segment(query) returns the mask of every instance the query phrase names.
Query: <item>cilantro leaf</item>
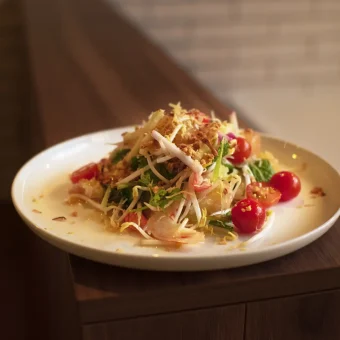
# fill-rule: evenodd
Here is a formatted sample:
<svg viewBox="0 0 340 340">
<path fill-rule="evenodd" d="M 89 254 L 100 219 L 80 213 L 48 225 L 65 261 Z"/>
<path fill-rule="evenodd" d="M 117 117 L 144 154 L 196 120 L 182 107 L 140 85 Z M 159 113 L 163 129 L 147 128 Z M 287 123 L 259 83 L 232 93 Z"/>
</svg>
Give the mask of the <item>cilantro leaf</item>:
<svg viewBox="0 0 340 340">
<path fill-rule="evenodd" d="M 225 229 L 229 231 L 234 231 L 234 227 L 232 226 L 227 222 L 226 222 L 219 220 L 211 220 L 210 219 L 209 224 L 215 227 L 217 227 Z"/>
<path fill-rule="evenodd" d="M 227 141 L 223 141 L 224 143 L 223 151 L 222 154 L 222 158 L 226 157 L 228 154 L 230 147 L 229 143 Z"/>
<path fill-rule="evenodd" d="M 274 171 L 269 160 L 265 159 L 261 160 L 257 160 L 250 164 L 249 163 L 249 167 L 253 174 L 257 182 L 266 182 L 270 180 L 274 173 Z"/>
<path fill-rule="evenodd" d="M 155 183 L 157 183 L 161 180 L 150 170 L 146 170 L 141 176 L 139 182 L 142 185 L 147 186 L 152 185 Z M 144 167 L 148 165 L 147 159 L 143 156 L 136 156 L 131 159 L 131 169 L 135 171 L 136 170 Z M 163 176 L 168 179 L 173 179 L 176 174 L 169 172 L 165 164 L 161 163 L 162 164 L 156 164 L 155 167 L 158 172 Z"/>
<path fill-rule="evenodd" d="M 125 200 L 124 207 L 125 208 L 131 203 L 133 199 L 132 186 L 130 186 L 126 185 L 128 186 L 118 188 L 114 188 L 111 190 L 108 202 L 114 202 L 118 204 L 122 199 Z"/>
<path fill-rule="evenodd" d="M 122 198 L 128 199 L 126 200 L 130 203 L 133 199 L 133 194 L 132 187 L 128 187 L 126 188 L 121 190 L 121 192 Z"/>
<path fill-rule="evenodd" d="M 169 171 L 164 163 L 160 163 L 162 164 L 158 164 L 155 166 L 158 172 L 167 179 L 169 180 L 175 177 L 176 174 L 169 172 Z"/>
<path fill-rule="evenodd" d="M 126 154 L 131 150 L 129 149 L 121 149 L 116 152 L 111 160 L 112 164 L 116 164 L 124 158 Z"/>
<path fill-rule="evenodd" d="M 165 199 L 166 194 L 167 196 L 167 191 L 163 189 L 160 189 L 159 191 L 152 196 L 149 202 L 149 204 L 150 204 L 156 207 L 160 206 L 164 208 L 165 204 L 166 206 Z"/>
<path fill-rule="evenodd" d="M 178 200 L 182 198 L 183 198 L 183 196 L 180 192 L 180 188 L 176 188 L 169 192 L 164 189 L 161 189 L 156 193 L 153 195 L 149 202 L 149 204 L 153 205 L 153 206 L 162 208 L 163 209 L 166 205 L 172 201 Z"/>
<path fill-rule="evenodd" d="M 131 159 L 131 169 L 135 171 L 136 170 L 140 168 L 142 168 L 148 165 L 147 160 L 144 156 L 136 156 Z"/>
<path fill-rule="evenodd" d="M 223 228 L 229 231 L 234 231 L 234 228 L 232 224 L 231 215 L 231 211 L 220 217 L 220 219 L 216 219 L 213 217 L 208 218 L 208 224 L 213 226 Z"/>
<path fill-rule="evenodd" d="M 234 227 L 227 222 L 220 220 L 210 220 L 208 223 L 213 226 L 222 228 L 232 232 L 233 230 L 234 232 Z"/>
<path fill-rule="evenodd" d="M 152 171 L 153 170 L 146 170 L 141 176 L 139 181 L 141 185 L 148 186 L 152 185 L 161 181 Z M 169 172 L 164 164 L 157 164 L 155 167 L 158 172 L 164 177 L 168 179 L 172 179 L 174 176 L 173 174 Z"/>
<path fill-rule="evenodd" d="M 159 181 L 158 177 L 150 170 L 147 170 L 142 174 L 140 178 L 139 183 L 144 186 L 151 186 L 155 183 Z"/>
</svg>

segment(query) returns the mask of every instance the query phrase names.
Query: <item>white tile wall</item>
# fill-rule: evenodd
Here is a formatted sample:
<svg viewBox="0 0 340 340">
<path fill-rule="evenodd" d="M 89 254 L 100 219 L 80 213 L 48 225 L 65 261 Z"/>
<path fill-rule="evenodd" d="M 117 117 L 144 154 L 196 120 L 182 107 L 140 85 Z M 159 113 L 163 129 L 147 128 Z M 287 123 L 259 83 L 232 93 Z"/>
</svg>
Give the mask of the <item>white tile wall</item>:
<svg viewBox="0 0 340 340">
<path fill-rule="evenodd" d="M 340 160 L 337 147 L 329 148 L 329 145 L 339 145 L 338 139 L 340 122 L 340 0 L 106 0 L 117 6 L 181 64 L 222 100 L 247 117 L 254 127 L 280 137 L 293 141 L 318 153 L 340 170 Z"/>
<path fill-rule="evenodd" d="M 340 77 L 340 0 L 185 0 L 108 0 L 117 5 L 153 38 L 162 47 L 200 80 L 217 93 L 225 92 L 239 88 L 296 86 L 311 87 L 321 83 L 327 85 L 336 83 Z"/>
</svg>

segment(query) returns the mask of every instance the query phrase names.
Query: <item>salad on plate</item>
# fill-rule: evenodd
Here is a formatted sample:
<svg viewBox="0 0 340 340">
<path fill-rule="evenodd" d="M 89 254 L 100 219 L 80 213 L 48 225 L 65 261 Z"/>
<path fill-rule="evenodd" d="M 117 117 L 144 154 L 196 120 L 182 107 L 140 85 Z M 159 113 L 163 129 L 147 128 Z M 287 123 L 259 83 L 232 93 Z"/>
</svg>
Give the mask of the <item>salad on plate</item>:
<svg viewBox="0 0 340 340">
<path fill-rule="evenodd" d="M 69 191 L 68 202 L 73 203 L 79 202 L 101 212 L 105 226 L 112 232 L 139 234 L 141 239 L 140 245 L 149 246 L 196 244 L 204 242 L 206 235 L 222 234 L 222 241 L 234 240 L 241 234 L 250 234 L 249 242 L 256 240 L 275 221 L 271 207 L 283 201 L 289 200 L 297 196 L 301 189 L 300 179 L 293 173 L 288 171 L 278 171 L 278 160 L 269 152 L 261 149 L 261 135 L 250 129 L 240 129 L 235 112 L 231 114 L 229 121 L 222 121 L 213 114 L 208 115 L 196 109 L 185 110 L 180 104 L 170 104 L 170 110 L 158 110 L 150 114 L 148 120 L 130 132 L 123 133 L 121 142 L 115 144 L 115 148 L 106 158 L 83 166 L 69 175 L 72 185 Z"/>
</svg>

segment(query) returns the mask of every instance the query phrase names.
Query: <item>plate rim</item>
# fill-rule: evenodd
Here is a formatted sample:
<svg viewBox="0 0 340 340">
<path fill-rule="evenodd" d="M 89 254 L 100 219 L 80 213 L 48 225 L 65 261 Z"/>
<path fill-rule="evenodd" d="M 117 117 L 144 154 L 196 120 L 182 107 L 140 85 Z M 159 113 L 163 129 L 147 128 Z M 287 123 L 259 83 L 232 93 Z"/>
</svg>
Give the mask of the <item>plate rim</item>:
<svg viewBox="0 0 340 340">
<path fill-rule="evenodd" d="M 46 241 L 55 245 L 62 243 L 67 244 L 69 247 L 87 249 L 93 252 L 98 252 L 107 256 L 113 256 L 116 258 L 132 258 L 155 260 L 162 259 L 163 261 L 172 260 L 184 260 L 187 262 L 194 262 L 200 259 L 207 259 L 241 258 L 252 255 L 263 255 L 301 243 L 308 238 L 312 238 L 316 234 L 320 234 L 316 239 L 322 236 L 336 221 L 340 215 L 340 208 L 328 219 L 322 224 L 310 231 L 292 239 L 276 244 L 268 245 L 265 249 L 257 248 L 244 252 L 217 254 L 207 254 L 195 256 L 188 256 L 184 254 L 174 256 L 160 255 L 158 259 L 149 254 L 122 253 L 111 250 L 100 249 L 92 246 L 72 241 L 71 239 L 61 238 L 46 231 L 42 228 L 36 226 L 34 222 L 29 219 L 25 214 L 22 208 L 25 202 L 20 202 L 20 197 L 17 197 L 16 192 L 20 188 L 19 184 L 21 177 L 27 168 L 44 154 L 52 152 L 64 147 L 67 144 L 80 142 L 96 135 L 108 134 L 127 131 L 135 126 L 132 125 L 121 127 L 101 130 L 70 138 L 46 148 L 35 155 L 25 162 L 17 172 L 11 186 L 11 196 L 12 202 L 17 212 L 21 218 L 33 232 Z M 339 172 L 326 160 L 317 154 L 288 140 L 284 140 L 265 133 L 260 133 L 260 135 L 268 139 L 274 140 L 278 142 L 289 144 L 313 156 L 318 158 L 333 171 L 337 174 L 340 182 Z M 51 242 L 50 239 L 56 239 L 56 242 Z M 67 252 L 71 252 L 69 249 Z"/>
</svg>

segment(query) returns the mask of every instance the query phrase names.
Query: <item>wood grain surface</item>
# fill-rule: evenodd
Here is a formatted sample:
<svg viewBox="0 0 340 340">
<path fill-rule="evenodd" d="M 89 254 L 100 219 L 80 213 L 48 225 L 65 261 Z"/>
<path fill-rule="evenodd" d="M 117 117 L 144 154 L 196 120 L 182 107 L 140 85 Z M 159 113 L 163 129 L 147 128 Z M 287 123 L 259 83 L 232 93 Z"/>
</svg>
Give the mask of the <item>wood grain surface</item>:
<svg viewBox="0 0 340 340">
<path fill-rule="evenodd" d="M 206 111 L 213 109 L 221 117 L 226 118 L 230 110 L 220 103 L 207 91 L 193 80 L 161 51 L 111 9 L 105 1 L 89 0 L 54 1 L 34 0 L 24 0 L 32 70 L 40 112 L 40 122 L 46 146 L 88 132 L 136 123 L 143 119 L 152 110 L 166 106 L 168 102 L 180 101 L 186 106 L 199 108 Z M 340 287 L 340 230 L 338 221 L 336 226 L 319 240 L 302 250 L 288 256 L 262 264 L 233 270 L 201 273 L 154 273 L 128 270 L 98 264 L 71 256 L 71 266 L 74 277 L 74 288 L 82 323 L 87 323 L 185 310 L 326 290 Z"/>
<path fill-rule="evenodd" d="M 285 298 L 268 301 L 258 302 L 251 303 L 247 305 L 247 315 L 245 340 L 302 340 L 336 340 L 340 339 L 340 330 L 338 318 L 340 311 L 340 290 L 330 292 L 321 294 L 314 294 L 291 298 Z"/>
<path fill-rule="evenodd" d="M 109 5 L 103 1 L 87 0 L 83 1 L 75 0 L 70 1 L 60 0 L 52 3 L 41 0 L 27 1 L 26 14 L 32 64 L 40 106 L 42 110 L 41 120 L 48 145 L 88 132 L 139 123 L 149 115 L 152 110 L 167 107 L 169 102 L 181 102 L 183 106 L 196 107 L 209 112 L 214 109 L 218 115 L 226 118 L 231 111 L 219 102 L 208 92 L 166 57 L 164 53 L 139 34 L 119 16 L 112 11 Z"/>
<path fill-rule="evenodd" d="M 190 339 L 201 340 L 223 340 L 227 339 L 234 340 L 244 340 L 245 305 L 238 305 L 218 308 L 198 310 L 194 311 L 147 317 L 87 325 L 83 327 L 83 340 L 98 340 L 111 339 L 128 340 L 132 339 L 137 340 L 178 340 Z"/>
<path fill-rule="evenodd" d="M 23 122 L 28 123 L 28 115 L 25 114 L 25 109 L 29 103 L 29 85 L 27 51 L 24 36 L 24 30 L 22 20 L 20 4 L 18 0 L 6 0 L 1 2 L 0 7 L 0 100 L 1 108 L 0 112 L 1 122 L 0 145 L 2 165 L 2 169 L 0 179 L 0 200 L 10 200 L 10 186 L 15 173 L 26 159 L 29 145 L 24 128 L 25 124 L 20 124 Z"/>
<path fill-rule="evenodd" d="M 339 263 L 332 258 L 332 253 L 326 255 L 326 250 L 331 241 L 331 237 L 324 237 L 319 241 L 298 252 L 285 257 L 255 266 L 222 271 L 189 273 L 164 273 L 137 271 L 111 267 L 72 257 L 71 261 L 75 279 L 75 287 L 76 297 L 81 307 L 79 311 L 82 322 L 96 322 L 102 320 L 162 313 L 197 308 L 219 306 L 232 303 L 244 302 L 312 292 L 330 289 L 338 288 L 340 283 Z M 334 251 L 339 251 L 334 243 Z"/>
<path fill-rule="evenodd" d="M 25 24 L 23 18 L 20 0 L 5 0 L 0 2 L 0 103 L 1 107 L 0 142 L 0 150 L 2 165 L 0 184 L 0 215 L 2 219 L 2 225 L 0 255 L 0 265 L 2 272 L 0 287 L 2 294 L 0 306 L 1 322 L 0 339 L 13 340 L 47 339 L 51 340 L 68 339 L 77 340 L 81 337 L 78 316 L 75 302 L 68 256 L 35 236 L 22 221 L 16 212 L 10 200 L 10 187 L 15 174 L 23 163 L 46 146 L 43 136 L 31 84 L 30 71 L 25 34 Z"/>
</svg>

